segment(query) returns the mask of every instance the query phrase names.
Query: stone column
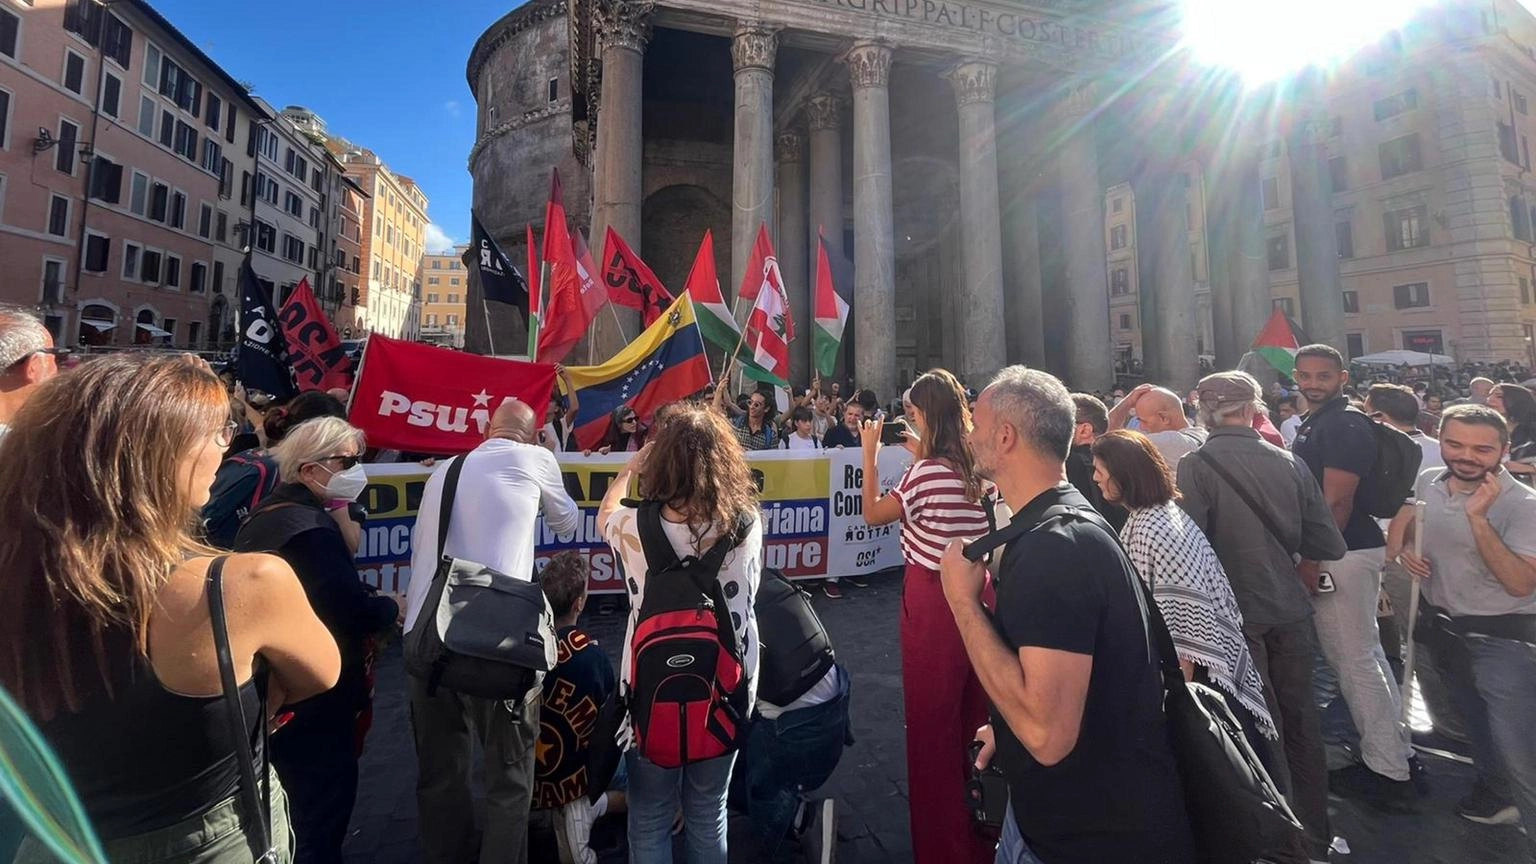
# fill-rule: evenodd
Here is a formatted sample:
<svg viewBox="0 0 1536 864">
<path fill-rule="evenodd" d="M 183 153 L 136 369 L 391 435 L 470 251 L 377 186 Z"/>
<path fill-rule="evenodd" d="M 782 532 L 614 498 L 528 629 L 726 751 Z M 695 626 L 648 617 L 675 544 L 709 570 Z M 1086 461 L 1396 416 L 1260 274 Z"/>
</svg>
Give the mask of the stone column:
<svg viewBox="0 0 1536 864">
<path fill-rule="evenodd" d="M 648 18 L 654 3 L 608 0 L 597 5 L 601 44 L 602 74 L 594 167 L 592 226 L 589 241 L 593 256 L 601 271 L 604 239 L 610 225 L 633 249 L 641 249 L 641 230 L 643 141 L 642 136 L 642 106 L 643 54 L 651 32 Z M 637 311 L 616 306 L 617 318 L 606 311 L 595 320 L 589 334 L 592 362 L 602 363 L 614 355 L 639 333 L 641 320 Z"/>
<path fill-rule="evenodd" d="M 1259 161 L 1256 157 L 1246 159 L 1240 168 L 1233 171 L 1230 182 L 1232 190 L 1231 214 L 1228 220 L 1230 241 L 1227 252 L 1232 301 L 1232 320 L 1234 331 L 1234 349 L 1239 357 L 1250 350 L 1252 343 L 1269 319 L 1273 308 L 1267 263 L 1267 238 L 1262 199 Z"/>
<path fill-rule="evenodd" d="M 1073 87 L 1063 107 L 1062 128 L 1072 132 L 1061 144 L 1057 156 L 1062 215 L 1062 233 L 1065 239 L 1068 322 L 1066 384 L 1076 391 L 1109 390 L 1113 384 L 1113 346 L 1110 329 L 1103 208 L 1104 193 L 1099 176 L 1099 159 L 1092 121 L 1086 118 L 1097 103 L 1097 88 L 1090 83 Z"/>
<path fill-rule="evenodd" d="M 818 230 L 824 239 L 831 259 L 835 264 L 844 254 L 844 198 L 842 144 L 842 120 L 843 100 L 837 95 L 822 91 L 809 100 L 807 111 L 809 119 L 809 188 L 810 216 L 808 226 L 807 283 L 814 292 L 817 265 L 816 250 Z M 839 284 L 836 288 L 845 299 L 851 296 L 852 285 Z M 814 356 L 813 339 L 806 346 L 807 352 Z"/>
<path fill-rule="evenodd" d="M 732 281 L 725 295 L 733 297 L 740 287 L 760 226 L 766 224 L 772 232 L 774 222 L 773 93 L 774 65 L 778 42 L 778 28 L 743 22 L 738 24 L 731 46 L 735 85 L 732 244 Z"/>
<path fill-rule="evenodd" d="M 1293 132 L 1288 139 L 1297 271 L 1303 328 L 1314 342 L 1331 345 L 1341 352 L 1346 350 L 1334 209 L 1332 205 L 1326 136 L 1327 114 L 1313 111 Z"/>
<path fill-rule="evenodd" d="M 859 386 L 874 389 L 879 400 L 895 399 L 898 380 L 895 347 L 895 285 L 889 95 L 888 91 L 892 49 L 880 42 L 858 41 L 842 58 L 849 69 L 853 92 L 854 176 L 853 180 L 855 289 L 852 301 L 855 335 L 855 378 Z"/>
<path fill-rule="evenodd" d="M 790 346 L 790 361 L 791 383 L 797 388 L 809 385 L 813 336 L 810 314 L 812 282 L 807 280 L 807 272 L 814 272 L 808 265 L 808 208 L 806 198 L 805 137 L 799 130 L 790 130 L 780 134 L 777 139 L 779 219 L 776 250 L 796 335 Z"/>
<path fill-rule="evenodd" d="M 1230 203 L 1224 199 L 1207 219 L 1207 234 L 1209 246 L 1209 271 L 1213 343 L 1211 349 L 1215 359 L 1215 368 L 1219 370 L 1233 369 L 1243 353 L 1238 347 L 1240 339 L 1233 323 L 1232 286 L 1229 250 L 1233 237 Z M 1230 191 L 1222 190 L 1230 200 Z"/>
<path fill-rule="evenodd" d="M 1139 283 L 1144 292 L 1150 287 L 1156 299 L 1157 324 L 1151 342 L 1145 346 L 1147 368 L 1154 382 L 1182 394 L 1192 387 L 1199 377 L 1197 308 L 1186 214 L 1187 193 L 1180 173 L 1170 165 L 1153 171 L 1135 183 Z"/>
<path fill-rule="evenodd" d="M 1001 236 L 994 106 L 997 68 L 993 63 L 967 60 L 958 64 L 945 73 L 955 90 L 958 107 L 962 260 L 963 282 L 958 298 L 959 323 L 964 332 L 960 370 L 963 380 L 978 388 L 1006 363 L 1005 313 L 1003 297 Z"/>
<path fill-rule="evenodd" d="M 1044 310 L 1037 209 L 1033 190 L 1029 194 L 1019 197 L 1009 204 L 1004 219 L 1006 240 L 1004 251 L 1009 281 L 1005 288 L 1005 306 L 1008 311 L 1008 326 L 1014 342 L 1010 362 L 1018 362 L 1039 369 L 1045 365 L 1044 336 L 1043 332 Z"/>
</svg>

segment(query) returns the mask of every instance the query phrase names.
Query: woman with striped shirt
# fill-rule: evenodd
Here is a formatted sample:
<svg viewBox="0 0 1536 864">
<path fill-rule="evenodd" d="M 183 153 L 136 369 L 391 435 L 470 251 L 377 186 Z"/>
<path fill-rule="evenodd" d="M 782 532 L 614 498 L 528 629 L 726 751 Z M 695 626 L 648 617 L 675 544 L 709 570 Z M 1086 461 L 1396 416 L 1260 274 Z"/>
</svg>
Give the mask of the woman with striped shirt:
<svg viewBox="0 0 1536 864">
<path fill-rule="evenodd" d="M 906 564 L 900 640 L 906 724 L 909 806 L 915 864 L 990 862 L 993 858 L 992 843 L 977 833 L 965 804 L 969 771 L 967 750 L 977 728 L 986 722 L 987 699 L 973 671 L 942 590 L 938 572 L 943 551 L 952 540 L 971 541 L 989 532 L 986 516 L 980 504 L 981 488 L 967 440 L 972 422 L 962 386 L 950 372 L 938 368 L 920 376 L 907 393 L 908 446 L 917 460 L 882 497 L 877 461 L 882 423 L 867 420 L 861 430 L 864 460 L 863 513 L 872 527 L 900 521 L 900 542 Z"/>
</svg>

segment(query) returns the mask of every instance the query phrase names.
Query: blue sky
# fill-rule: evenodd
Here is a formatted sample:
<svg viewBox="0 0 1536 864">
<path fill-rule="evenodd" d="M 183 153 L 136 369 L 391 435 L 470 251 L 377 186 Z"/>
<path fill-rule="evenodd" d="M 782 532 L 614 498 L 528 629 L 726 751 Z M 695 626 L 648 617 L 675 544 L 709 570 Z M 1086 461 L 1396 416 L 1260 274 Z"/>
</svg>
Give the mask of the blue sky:
<svg viewBox="0 0 1536 864">
<path fill-rule="evenodd" d="M 214 0 L 149 0 L 169 20 L 236 79 L 255 84 L 255 92 L 279 110 L 290 104 L 303 105 L 318 113 L 334 133 L 374 150 L 393 170 L 416 179 L 429 198 L 429 219 L 454 242 L 468 242 L 471 183 L 466 164 L 475 133 L 474 104 L 465 79 L 465 66 L 474 41 L 492 23 L 520 4 L 522 0 L 413 0 L 277 0 L 240 4 Z"/>
</svg>

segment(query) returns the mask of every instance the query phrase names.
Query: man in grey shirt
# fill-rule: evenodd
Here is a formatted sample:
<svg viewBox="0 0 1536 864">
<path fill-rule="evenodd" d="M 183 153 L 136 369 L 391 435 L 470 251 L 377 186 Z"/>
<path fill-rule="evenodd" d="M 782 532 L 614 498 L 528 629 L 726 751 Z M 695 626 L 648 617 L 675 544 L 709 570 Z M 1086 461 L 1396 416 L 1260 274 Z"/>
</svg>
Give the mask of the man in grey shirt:
<svg viewBox="0 0 1536 864">
<path fill-rule="evenodd" d="M 1197 388 L 1201 420 L 1210 431 L 1208 442 L 1178 463 L 1177 478 L 1181 505 L 1207 536 L 1231 582 L 1243 619 L 1247 644 L 1262 677 L 1270 713 L 1280 731 L 1284 757 L 1264 760 L 1307 830 L 1307 858 L 1326 861 L 1331 835 L 1328 823 L 1326 763 L 1318 713 L 1313 703 L 1312 676 L 1317 646 L 1312 620 L 1313 606 L 1296 568 L 1297 555 L 1314 560 L 1334 560 L 1344 556 L 1346 546 L 1314 477 L 1306 466 L 1286 451 L 1265 442 L 1251 426 L 1257 412 L 1264 411 L 1259 384 L 1244 372 L 1223 372 L 1203 378 Z"/>
<path fill-rule="evenodd" d="M 1406 505 L 1390 525 L 1387 554 L 1421 581 L 1425 606 L 1419 623 L 1435 646 L 1434 661 L 1453 699 L 1467 721 L 1478 778 L 1472 792 L 1458 804 L 1462 817 L 1484 824 L 1523 824 L 1530 855 L 1536 855 L 1536 741 L 1529 728 L 1536 711 L 1536 491 L 1516 480 L 1501 465 L 1510 434 L 1503 417 L 1485 406 L 1461 405 L 1445 410 L 1441 426 L 1441 450 L 1447 468 L 1424 471 L 1418 478 L 1414 496 L 1425 503 L 1422 557 L 1413 553 L 1414 508 Z"/>
</svg>

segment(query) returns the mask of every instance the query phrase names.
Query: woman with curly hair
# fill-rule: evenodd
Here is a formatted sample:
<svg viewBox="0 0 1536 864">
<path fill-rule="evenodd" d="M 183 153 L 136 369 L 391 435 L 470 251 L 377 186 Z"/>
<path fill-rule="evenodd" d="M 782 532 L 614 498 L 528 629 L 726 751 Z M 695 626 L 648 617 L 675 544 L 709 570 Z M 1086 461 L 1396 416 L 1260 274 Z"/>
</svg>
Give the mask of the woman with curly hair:
<svg viewBox="0 0 1536 864">
<path fill-rule="evenodd" d="M 899 522 L 905 574 L 900 634 L 907 743 L 910 820 L 915 864 L 992 861 L 992 843 L 977 832 L 965 803 L 969 771 L 968 748 L 978 728 L 986 722 L 987 698 L 972 668 L 940 583 L 939 568 L 944 549 L 954 540 L 969 542 L 989 532 L 988 518 L 981 505 L 982 489 L 968 441 L 972 421 L 964 389 L 952 373 L 939 368 L 921 375 L 906 394 L 909 446 L 916 460 L 890 491 L 881 496 L 878 463 L 882 423 L 867 419 L 861 431 L 864 458 L 863 511 L 868 524 L 875 526 Z"/>
<path fill-rule="evenodd" d="M 718 589 L 711 594 L 723 597 L 748 684 L 740 721 L 750 716 L 757 680 L 759 645 L 754 605 L 763 563 L 763 539 L 756 485 L 736 436 L 722 414 L 698 403 L 677 403 L 658 412 L 649 443 L 633 457 L 609 487 L 597 515 L 597 525 L 622 562 L 631 604 L 620 681 L 627 692 L 635 685 L 631 654 L 652 568 L 668 566 L 654 547 L 649 555 L 643 537 L 659 528 L 676 558 L 703 557 L 720 542 L 729 544 L 717 577 Z M 629 841 L 632 861 L 641 864 L 672 861 L 672 823 L 681 805 L 689 863 L 723 864 L 727 861 L 726 802 L 735 752 L 670 768 L 660 767 L 635 749 L 628 753 Z M 623 499 L 638 472 L 641 503 L 637 507 Z"/>
</svg>

